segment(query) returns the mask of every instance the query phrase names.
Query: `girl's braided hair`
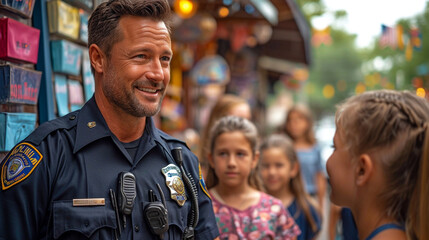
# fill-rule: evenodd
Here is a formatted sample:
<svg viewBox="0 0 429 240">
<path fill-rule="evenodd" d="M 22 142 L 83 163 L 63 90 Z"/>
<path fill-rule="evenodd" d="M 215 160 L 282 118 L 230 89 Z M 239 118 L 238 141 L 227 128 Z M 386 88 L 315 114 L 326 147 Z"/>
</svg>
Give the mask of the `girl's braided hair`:
<svg viewBox="0 0 429 240">
<path fill-rule="evenodd" d="M 428 179 L 428 160 L 429 142 L 427 138 L 428 134 L 429 114 L 429 103 L 423 98 L 418 97 L 410 92 L 406 91 L 381 90 L 364 93 L 350 98 L 344 103 L 338 107 L 336 118 L 336 124 L 347 147 L 353 157 L 363 153 L 368 153 L 379 162 L 383 169 L 387 185 L 380 195 L 380 199 L 386 204 L 386 215 L 395 218 L 398 222 L 407 224 L 407 232 L 411 238 L 422 237 L 420 230 L 429 231 L 417 225 L 427 223 L 426 219 L 419 219 L 420 217 L 429 218 L 428 198 L 429 192 L 427 187 Z"/>
</svg>

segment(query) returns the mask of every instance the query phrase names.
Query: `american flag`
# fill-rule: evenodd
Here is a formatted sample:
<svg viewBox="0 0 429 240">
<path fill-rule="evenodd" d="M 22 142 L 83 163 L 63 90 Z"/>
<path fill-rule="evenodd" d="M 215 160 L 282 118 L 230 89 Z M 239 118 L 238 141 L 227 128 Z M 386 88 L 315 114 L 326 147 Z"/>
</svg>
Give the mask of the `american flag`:
<svg viewBox="0 0 429 240">
<path fill-rule="evenodd" d="M 397 29 L 392 27 L 387 26 L 383 24 L 381 25 L 382 29 L 382 34 L 379 40 L 379 46 L 383 48 L 387 46 L 392 47 L 390 48 L 394 49 L 397 47 L 398 41 L 398 36 Z"/>
</svg>

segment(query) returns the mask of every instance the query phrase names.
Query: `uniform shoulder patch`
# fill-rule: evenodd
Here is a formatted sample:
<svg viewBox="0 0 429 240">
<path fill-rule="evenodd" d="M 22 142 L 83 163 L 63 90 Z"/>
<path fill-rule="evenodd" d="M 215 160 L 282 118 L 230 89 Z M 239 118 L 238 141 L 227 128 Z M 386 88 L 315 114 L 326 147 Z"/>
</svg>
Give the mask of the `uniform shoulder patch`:
<svg viewBox="0 0 429 240">
<path fill-rule="evenodd" d="M 32 145 L 28 143 L 21 143 L 13 148 L 2 163 L 1 172 L 2 190 L 5 190 L 17 184 L 25 179 L 30 175 L 40 162 L 43 157 L 41 153 Z"/>
<path fill-rule="evenodd" d="M 199 163 L 199 182 L 200 186 L 205 194 L 211 199 L 211 197 L 207 189 L 203 176 L 202 175 L 201 166 Z"/>
</svg>

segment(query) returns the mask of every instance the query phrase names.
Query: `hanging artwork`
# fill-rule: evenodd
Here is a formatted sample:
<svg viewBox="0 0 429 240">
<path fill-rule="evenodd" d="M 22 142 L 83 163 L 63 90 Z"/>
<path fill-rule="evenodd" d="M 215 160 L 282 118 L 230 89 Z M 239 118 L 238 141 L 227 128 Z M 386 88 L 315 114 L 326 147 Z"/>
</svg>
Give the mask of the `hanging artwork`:
<svg viewBox="0 0 429 240">
<path fill-rule="evenodd" d="M 63 116 L 69 113 L 70 111 L 68 105 L 68 96 L 67 79 L 65 76 L 61 75 L 55 75 L 55 93 L 57 106 L 58 114 L 59 116 Z"/>
<path fill-rule="evenodd" d="M 213 17 L 208 14 L 198 13 L 191 18 L 185 19 L 180 19 L 180 24 L 175 25 L 172 35 L 174 40 L 181 42 L 195 42 L 204 43 L 210 40 L 214 37 L 216 31 L 217 25 L 216 21 Z"/>
<path fill-rule="evenodd" d="M 8 61 L 12 61 L 20 63 L 24 63 L 26 62 L 36 64 L 38 56 L 39 42 L 40 30 L 26 25 L 18 21 L 14 20 L 10 18 L 2 18 L 0 21 L 0 58 Z"/>
<path fill-rule="evenodd" d="M 191 77 L 194 82 L 198 85 L 213 84 L 227 84 L 230 80 L 230 72 L 229 67 L 227 63 L 224 58 L 218 55 L 210 55 L 212 56 L 207 56 L 198 61 L 195 66 L 191 71 Z"/>
</svg>

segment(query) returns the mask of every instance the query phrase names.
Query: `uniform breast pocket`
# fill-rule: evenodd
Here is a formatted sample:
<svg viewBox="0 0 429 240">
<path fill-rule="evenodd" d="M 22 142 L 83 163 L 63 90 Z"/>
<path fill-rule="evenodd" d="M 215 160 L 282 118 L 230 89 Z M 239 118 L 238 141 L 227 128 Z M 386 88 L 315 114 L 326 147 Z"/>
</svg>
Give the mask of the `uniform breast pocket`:
<svg viewBox="0 0 429 240">
<path fill-rule="evenodd" d="M 71 201 L 58 201 L 53 203 L 53 235 L 54 239 L 68 240 L 69 239 L 92 239 L 90 240 L 101 239 L 105 240 L 114 239 L 116 226 L 115 211 L 108 207 L 110 205 L 107 201 L 105 206 L 96 206 L 74 207 Z"/>
</svg>

